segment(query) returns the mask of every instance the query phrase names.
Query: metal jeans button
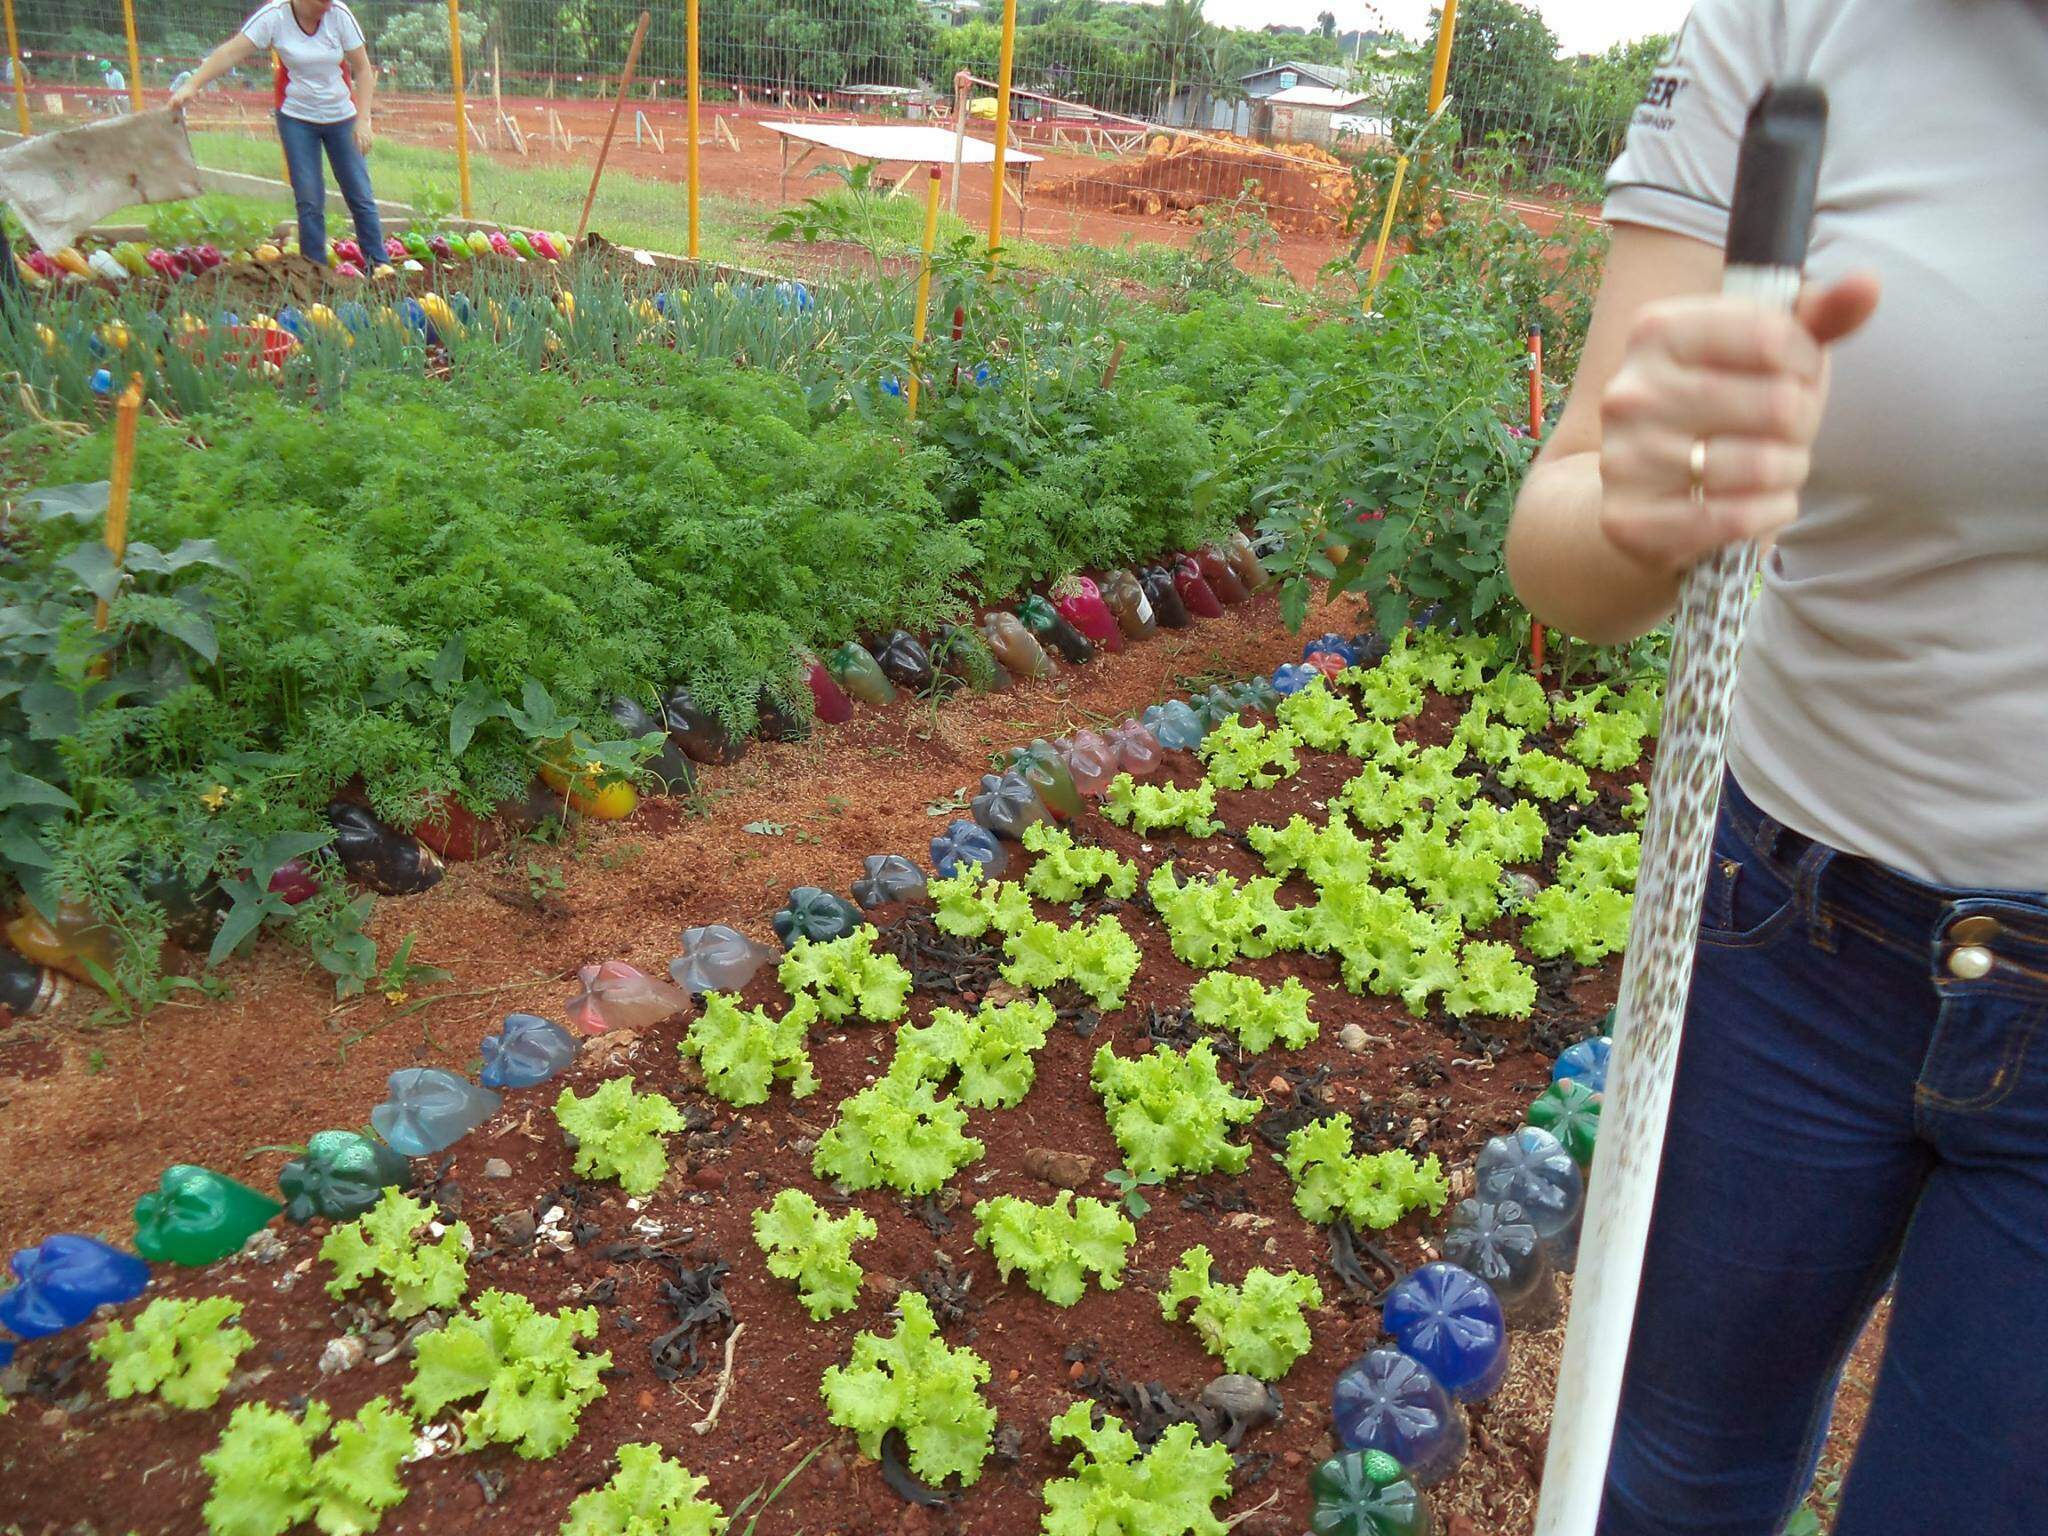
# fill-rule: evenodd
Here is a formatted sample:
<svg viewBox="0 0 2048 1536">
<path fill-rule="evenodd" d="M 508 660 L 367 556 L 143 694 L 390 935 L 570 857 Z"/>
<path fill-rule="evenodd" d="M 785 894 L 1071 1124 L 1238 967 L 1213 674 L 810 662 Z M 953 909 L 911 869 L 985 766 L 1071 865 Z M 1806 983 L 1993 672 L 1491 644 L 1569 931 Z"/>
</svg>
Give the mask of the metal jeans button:
<svg viewBox="0 0 2048 1536">
<path fill-rule="evenodd" d="M 1981 915 L 1973 915 L 1960 918 L 1949 927 L 1946 934 L 1947 941 L 1953 945 L 1966 946 L 1985 946 L 1998 937 L 2002 927 L 1995 918 Z"/>
<path fill-rule="evenodd" d="M 1959 979 L 1969 981 L 1981 979 L 1989 974 L 1994 962 L 1993 953 L 1986 947 L 1975 944 L 1961 945 L 1951 951 L 1947 963 L 1950 974 Z"/>
</svg>

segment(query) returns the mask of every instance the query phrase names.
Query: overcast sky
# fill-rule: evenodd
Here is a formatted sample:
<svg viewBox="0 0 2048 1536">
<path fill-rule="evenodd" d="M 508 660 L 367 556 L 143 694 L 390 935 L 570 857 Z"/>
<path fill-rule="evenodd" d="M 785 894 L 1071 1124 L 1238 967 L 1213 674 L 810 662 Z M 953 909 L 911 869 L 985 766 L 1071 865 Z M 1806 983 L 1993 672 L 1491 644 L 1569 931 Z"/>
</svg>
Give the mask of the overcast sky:
<svg viewBox="0 0 2048 1536">
<path fill-rule="evenodd" d="M 1426 29 L 1435 0 L 1381 0 L 1377 6 L 1358 0 L 1206 0 L 1203 13 L 1214 22 L 1254 28 L 1272 23 L 1309 27 L 1323 9 L 1333 10 L 1341 30 L 1378 27 L 1419 37 Z M 1614 42 L 1674 30 L 1690 8 L 1690 0 L 1541 0 L 1537 7 L 1568 52 L 1600 52 Z"/>
</svg>

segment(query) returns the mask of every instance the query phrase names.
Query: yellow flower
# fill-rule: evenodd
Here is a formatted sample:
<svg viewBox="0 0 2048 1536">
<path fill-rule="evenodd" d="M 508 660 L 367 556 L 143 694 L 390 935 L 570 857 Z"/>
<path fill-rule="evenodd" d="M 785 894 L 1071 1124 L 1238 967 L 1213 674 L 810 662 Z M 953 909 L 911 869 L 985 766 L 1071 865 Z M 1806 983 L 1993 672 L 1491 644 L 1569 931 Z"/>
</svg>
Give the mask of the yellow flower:
<svg viewBox="0 0 2048 1536">
<path fill-rule="evenodd" d="M 217 812 L 231 796 L 228 786 L 217 784 L 199 795 L 199 800 L 207 810 Z"/>
</svg>

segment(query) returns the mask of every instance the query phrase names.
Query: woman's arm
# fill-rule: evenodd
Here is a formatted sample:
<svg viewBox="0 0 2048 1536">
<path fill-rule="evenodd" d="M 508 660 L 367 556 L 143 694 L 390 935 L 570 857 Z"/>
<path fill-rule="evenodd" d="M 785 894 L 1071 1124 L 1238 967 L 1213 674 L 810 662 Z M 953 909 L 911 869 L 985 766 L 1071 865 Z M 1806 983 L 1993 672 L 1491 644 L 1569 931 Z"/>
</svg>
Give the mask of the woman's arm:
<svg viewBox="0 0 2048 1536">
<path fill-rule="evenodd" d="M 356 108 L 355 141 L 360 152 L 367 154 L 371 149 L 374 137 L 373 120 L 376 74 L 365 44 L 346 53 L 354 88 Z"/>
<path fill-rule="evenodd" d="M 216 48 L 172 95 L 169 105 L 172 111 L 179 112 L 203 89 L 256 54 L 257 46 L 245 35 L 238 32 Z"/>
<path fill-rule="evenodd" d="M 1826 396 L 1824 345 L 1858 329 L 1877 303 L 1877 284 L 1869 276 L 1852 276 L 1804 298 L 1795 317 L 1719 295 L 1722 254 L 1701 240 L 1624 224 L 1615 231 L 1585 348 L 1567 406 L 1519 494 L 1507 543 L 1508 568 L 1517 591 L 1537 618 L 1594 643 L 1616 643 L 1644 633 L 1669 614 L 1683 570 L 1720 545 L 1746 538 L 1767 538 L 1793 520 Z M 1705 442 L 1703 497 L 1693 500 L 1693 445 Z"/>
</svg>

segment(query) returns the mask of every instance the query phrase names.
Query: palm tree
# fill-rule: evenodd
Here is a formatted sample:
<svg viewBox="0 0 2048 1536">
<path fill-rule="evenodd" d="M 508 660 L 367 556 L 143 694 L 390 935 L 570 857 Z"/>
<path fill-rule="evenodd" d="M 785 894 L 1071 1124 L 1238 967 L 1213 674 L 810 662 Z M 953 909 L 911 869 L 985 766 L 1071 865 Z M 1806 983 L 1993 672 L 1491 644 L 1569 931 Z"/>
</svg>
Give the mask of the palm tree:
<svg viewBox="0 0 2048 1536">
<path fill-rule="evenodd" d="M 1162 117 L 1178 95 L 1182 77 L 1196 53 L 1206 40 L 1210 27 L 1202 13 L 1203 0 L 1164 0 L 1154 15 L 1154 42 L 1169 76 Z"/>
</svg>

